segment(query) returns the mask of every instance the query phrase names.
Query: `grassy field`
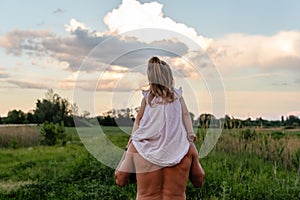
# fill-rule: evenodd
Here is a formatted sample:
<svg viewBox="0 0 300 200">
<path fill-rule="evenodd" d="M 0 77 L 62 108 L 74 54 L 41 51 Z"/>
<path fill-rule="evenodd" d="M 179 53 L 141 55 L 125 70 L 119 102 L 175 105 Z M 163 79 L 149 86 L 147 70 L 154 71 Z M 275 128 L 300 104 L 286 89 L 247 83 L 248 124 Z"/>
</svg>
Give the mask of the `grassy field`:
<svg viewBox="0 0 300 200">
<path fill-rule="evenodd" d="M 203 187 L 199 189 L 193 188 L 189 182 L 186 191 L 188 199 L 300 199 L 300 130 L 289 132 L 282 129 L 277 130 L 265 129 L 239 129 L 237 130 L 224 130 L 214 150 L 206 157 L 200 160 L 206 173 L 206 177 Z M 0 199 L 135 199 L 136 185 L 131 183 L 123 188 L 116 186 L 113 174 L 114 170 L 102 164 L 89 153 L 80 141 L 74 128 L 67 128 L 68 140 L 66 146 L 57 145 L 52 147 L 40 146 L 35 143 L 29 147 L 19 141 L 18 146 L 10 146 L 0 149 Z M 122 148 L 126 145 L 129 135 L 116 127 L 104 127 L 105 134 L 113 144 Z M 196 144 L 199 148 L 207 131 L 202 129 L 197 131 L 199 140 Z M 31 130 L 27 129 L 27 133 L 33 133 L 39 128 L 35 127 Z M 0 134 L 9 134 L 7 129 L 0 131 Z"/>
</svg>

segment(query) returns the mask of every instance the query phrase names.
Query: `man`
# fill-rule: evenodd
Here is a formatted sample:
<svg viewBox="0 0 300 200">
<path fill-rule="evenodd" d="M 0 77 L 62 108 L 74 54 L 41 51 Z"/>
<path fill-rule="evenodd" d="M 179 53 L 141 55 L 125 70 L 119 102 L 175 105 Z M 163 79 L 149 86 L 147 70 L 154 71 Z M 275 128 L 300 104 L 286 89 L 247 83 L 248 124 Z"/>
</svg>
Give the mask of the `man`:
<svg viewBox="0 0 300 200">
<path fill-rule="evenodd" d="M 199 162 L 198 157 L 198 152 L 194 144 L 192 143 L 189 148 L 188 153 L 184 157 L 179 164 L 171 167 L 160 167 L 149 162 L 140 156 L 135 148 L 131 143 L 129 146 L 128 150 L 124 156 L 123 161 L 117 169 L 115 173 L 116 181 L 117 185 L 122 186 L 126 185 L 129 180 L 130 174 L 134 169 L 136 173 L 137 185 L 137 195 L 136 199 L 141 200 L 169 200 L 182 200 L 186 199 L 185 195 L 185 191 L 188 180 L 196 187 L 201 187 L 204 179 L 205 174 Z"/>
<path fill-rule="evenodd" d="M 188 179 L 197 187 L 201 187 L 204 176 L 204 172 L 198 160 L 198 153 L 193 143 L 196 139 L 189 113 L 182 96 L 182 87 L 178 89 L 174 88 L 174 80 L 170 66 L 165 62 L 154 56 L 148 62 L 147 73 L 150 89 L 142 92 L 144 97 L 141 103 L 141 108 L 136 118 L 133 129 L 133 133 L 129 142 L 128 150 L 124 155 L 115 173 L 116 179 L 116 183 L 121 186 L 125 185 L 128 181 L 131 173 L 136 173 L 137 183 L 137 199 L 185 199 L 185 190 Z"/>
</svg>

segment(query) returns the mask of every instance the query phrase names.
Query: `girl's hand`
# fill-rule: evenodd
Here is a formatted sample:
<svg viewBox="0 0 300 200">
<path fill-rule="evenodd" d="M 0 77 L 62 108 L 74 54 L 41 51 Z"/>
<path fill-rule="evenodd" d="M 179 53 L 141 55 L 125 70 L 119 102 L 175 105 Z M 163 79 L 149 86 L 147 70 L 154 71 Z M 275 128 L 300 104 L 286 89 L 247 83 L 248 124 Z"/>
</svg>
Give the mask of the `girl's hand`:
<svg viewBox="0 0 300 200">
<path fill-rule="evenodd" d="M 197 136 L 194 136 L 194 140 L 192 141 L 196 142 L 197 140 Z"/>
<path fill-rule="evenodd" d="M 194 134 L 189 133 L 191 134 L 188 133 L 188 141 L 191 142 L 196 142 L 197 140 L 197 136 L 193 133 Z"/>
</svg>

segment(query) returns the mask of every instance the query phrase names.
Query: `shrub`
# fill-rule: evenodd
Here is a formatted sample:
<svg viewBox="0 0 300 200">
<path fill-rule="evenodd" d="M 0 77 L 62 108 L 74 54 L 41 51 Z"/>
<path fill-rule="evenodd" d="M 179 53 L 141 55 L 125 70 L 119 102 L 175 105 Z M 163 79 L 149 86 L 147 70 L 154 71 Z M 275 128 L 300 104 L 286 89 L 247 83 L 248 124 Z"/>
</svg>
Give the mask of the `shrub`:
<svg viewBox="0 0 300 200">
<path fill-rule="evenodd" d="M 20 146 L 19 143 L 18 139 L 16 137 L 12 137 L 11 139 L 10 137 L 9 143 L 9 147 L 15 149 L 19 147 Z"/>
<path fill-rule="evenodd" d="M 47 145 L 53 145 L 57 144 L 58 141 L 61 140 L 63 145 L 65 145 L 66 141 L 66 137 L 65 130 L 63 122 L 60 124 L 55 124 L 52 122 L 48 123 L 50 122 L 47 121 L 43 123 L 43 125 L 41 131 L 42 136 L 44 137 L 42 141 L 42 144 Z"/>
</svg>

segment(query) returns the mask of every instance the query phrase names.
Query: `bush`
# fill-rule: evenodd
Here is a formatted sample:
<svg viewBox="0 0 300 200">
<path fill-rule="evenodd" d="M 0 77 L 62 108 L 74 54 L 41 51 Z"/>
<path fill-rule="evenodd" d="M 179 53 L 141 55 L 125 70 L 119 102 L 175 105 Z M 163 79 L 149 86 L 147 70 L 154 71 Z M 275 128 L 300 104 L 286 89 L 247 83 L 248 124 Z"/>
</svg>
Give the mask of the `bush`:
<svg viewBox="0 0 300 200">
<path fill-rule="evenodd" d="M 20 146 L 19 143 L 18 139 L 14 137 L 12 138 L 10 138 L 9 145 L 9 147 L 15 149 L 19 147 Z"/>
<path fill-rule="evenodd" d="M 41 133 L 44 138 L 43 137 L 42 144 L 45 145 L 53 145 L 57 144 L 58 141 L 61 140 L 63 145 L 65 145 L 66 141 L 65 142 L 66 137 L 64 125 L 63 121 L 61 124 L 55 124 L 52 122 L 49 123 L 47 120 L 45 123 L 44 121 L 41 131 Z"/>
</svg>

